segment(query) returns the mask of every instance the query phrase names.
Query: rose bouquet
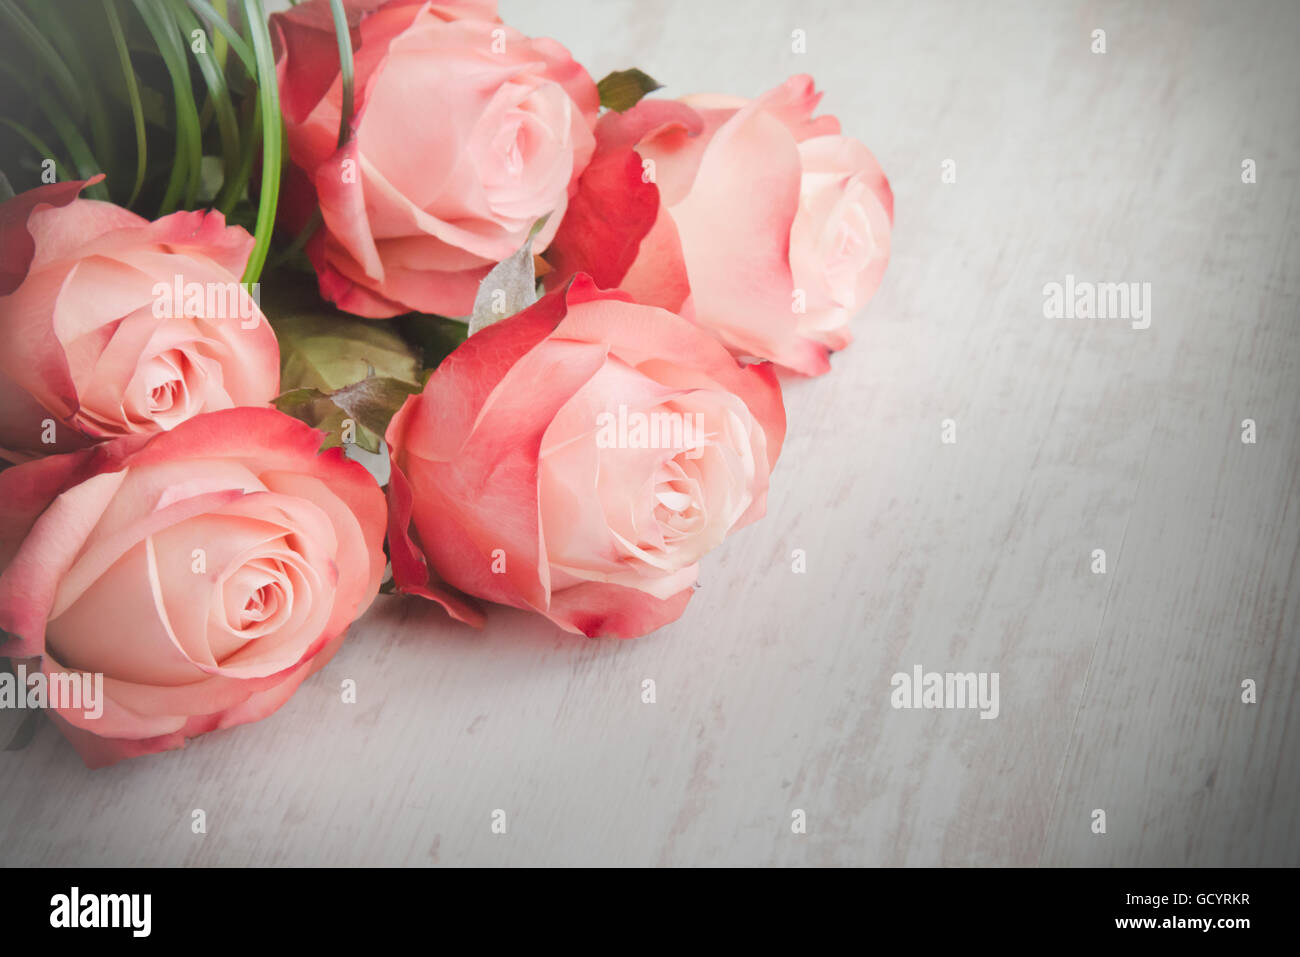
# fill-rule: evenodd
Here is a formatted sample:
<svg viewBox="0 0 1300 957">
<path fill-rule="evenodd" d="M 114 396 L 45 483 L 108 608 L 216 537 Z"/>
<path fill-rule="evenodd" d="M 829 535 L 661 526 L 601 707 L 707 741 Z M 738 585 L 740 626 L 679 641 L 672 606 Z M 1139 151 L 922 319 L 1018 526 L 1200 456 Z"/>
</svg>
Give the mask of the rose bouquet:
<svg viewBox="0 0 1300 957">
<path fill-rule="evenodd" d="M 458 621 L 481 626 L 490 602 L 532 610 L 574 635 L 636 637 L 677 619 L 688 604 L 704 554 L 762 514 L 786 428 L 778 370 L 815 377 L 850 340 L 849 321 L 877 289 L 888 259 L 893 195 L 873 154 L 821 114 L 811 78 L 798 75 L 756 98 L 650 96 L 660 85 L 634 68 L 595 81 L 558 41 L 526 36 L 501 21 L 491 0 L 311 0 L 267 16 L 259 0 L 0 0 L 0 335 L 0 649 L 13 672 L 0 675 L 0 706 L 21 707 L 35 696 L 91 766 L 183 745 L 190 736 L 266 717 L 334 653 L 350 625 L 382 591 L 434 600 Z"/>
</svg>

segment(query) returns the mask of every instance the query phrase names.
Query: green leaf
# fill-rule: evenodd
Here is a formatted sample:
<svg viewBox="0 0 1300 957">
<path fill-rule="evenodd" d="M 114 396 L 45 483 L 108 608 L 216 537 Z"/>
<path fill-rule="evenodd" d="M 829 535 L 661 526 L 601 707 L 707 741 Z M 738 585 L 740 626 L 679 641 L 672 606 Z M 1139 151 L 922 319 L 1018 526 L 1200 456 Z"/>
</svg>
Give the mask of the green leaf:
<svg viewBox="0 0 1300 957">
<path fill-rule="evenodd" d="M 280 411 L 327 433 L 320 448 L 325 449 L 343 445 L 347 442 L 354 443 L 370 453 L 379 452 L 380 442 L 379 435 L 362 425 L 349 413 L 335 404 L 328 394 L 315 389 L 299 389 L 285 393 L 273 400 L 273 404 Z"/>
<path fill-rule="evenodd" d="M 421 390 L 423 382 L 420 349 L 404 340 L 394 323 L 360 319 L 338 311 L 321 301 L 313 277 L 285 270 L 268 273 L 261 287 L 261 305 L 278 338 L 281 357 L 281 395 L 275 400 L 278 409 L 331 434 L 327 446 L 343 442 L 346 420 L 353 422 L 348 435 L 360 448 L 376 453 L 389 421 L 408 396 Z"/>
<path fill-rule="evenodd" d="M 468 335 L 472 335 L 484 328 L 521 311 L 534 303 L 538 299 L 532 249 L 533 240 L 549 216 L 536 221 L 522 246 L 509 257 L 496 265 L 481 282 L 474 303 L 468 326 Z"/>
<path fill-rule="evenodd" d="M 280 411 L 287 412 L 326 397 L 320 390 L 312 388 L 300 388 L 285 392 L 275 398 L 274 403 Z"/>
<path fill-rule="evenodd" d="M 374 375 L 418 384 L 421 365 L 419 352 L 399 335 L 392 323 L 360 319 L 337 310 L 321 300 L 313 277 L 285 270 L 269 272 L 261 284 L 261 308 L 268 318 L 279 340 L 281 359 L 281 387 L 286 393 L 304 388 L 329 393 Z"/>
<path fill-rule="evenodd" d="M 393 378 L 372 375 L 337 390 L 327 392 L 312 388 L 293 389 L 275 398 L 275 405 L 281 411 L 330 433 L 331 439 L 325 446 L 339 444 L 347 437 L 367 451 L 374 453 L 379 450 L 379 439 L 387 429 L 389 422 L 409 396 L 420 392 L 420 385 Z M 353 424 L 351 430 L 346 427 L 349 421 Z"/>
<path fill-rule="evenodd" d="M 295 315 L 270 320 L 280 342 L 282 388 L 287 390 L 314 389 L 329 393 L 375 375 L 418 384 L 421 365 L 413 350 L 397 333 L 382 324 L 330 315 Z"/>
<path fill-rule="evenodd" d="M 616 112 L 622 112 L 634 106 L 647 94 L 664 86 L 637 68 L 612 72 L 598 82 L 597 88 L 601 105 Z"/>
<path fill-rule="evenodd" d="M 467 339 L 468 327 L 464 321 L 431 315 L 408 314 L 393 320 L 405 338 L 418 347 L 421 353 L 422 381 L 427 381 L 428 375 L 453 351 Z"/>
<path fill-rule="evenodd" d="M 371 376 L 329 394 L 330 400 L 358 423 L 379 436 L 386 431 L 389 422 L 405 401 L 407 397 L 420 391 L 420 385 L 389 377 Z"/>
</svg>

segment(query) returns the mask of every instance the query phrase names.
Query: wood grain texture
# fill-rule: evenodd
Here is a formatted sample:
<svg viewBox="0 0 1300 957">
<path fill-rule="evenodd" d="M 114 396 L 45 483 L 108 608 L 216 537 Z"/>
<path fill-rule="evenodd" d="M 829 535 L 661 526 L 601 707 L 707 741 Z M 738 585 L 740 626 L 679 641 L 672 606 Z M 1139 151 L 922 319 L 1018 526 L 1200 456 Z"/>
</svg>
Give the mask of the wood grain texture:
<svg viewBox="0 0 1300 957">
<path fill-rule="evenodd" d="M 640 641 L 584 642 L 517 611 L 498 611 L 478 634 L 419 601 L 380 598 L 331 663 L 268 721 L 199 739 L 186 749 L 90 773 L 48 726 L 25 751 L 0 756 L 0 862 L 7 864 L 885 864 L 1300 864 L 1300 192 L 1300 75 L 1294 57 L 1300 10 L 1295 3 L 710 3 L 645 0 L 525 4 L 501 4 L 514 26 L 563 40 L 596 77 L 634 64 L 667 85 L 664 96 L 709 89 L 754 96 L 794 72 L 811 72 L 827 93 L 823 106 L 877 153 L 896 190 L 895 254 L 881 291 L 855 325 L 857 341 L 821 380 L 787 382 L 790 434 L 765 518 L 705 559 L 701 587 L 680 622 Z M 889 677 L 912 668 L 1000 673 L 1000 715 L 891 709 Z M 1152 324 L 1043 318 L 1043 285 L 1065 278 L 1152 283 Z M 359 703 L 340 703 L 342 679 L 357 680 Z M 1258 681 L 1258 704 L 1240 702 L 1242 679 Z M 1089 52 L 1092 29 L 1106 29 L 1108 53 Z M 190 833 L 193 808 L 206 810 L 208 834 Z M 1257 444 L 1240 442 L 1242 419 L 1257 420 Z M 791 573 L 791 550 L 806 550 L 808 574 Z M 956 420 L 957 444 L 940 443 L 942 419 Z M 658 703 L 640 702 L 642 679 L 656 680 Z M 505 809 L 509 833 L 493 835 L 489 815 Z M 1092 549 L 1106 549 L 1107 574 L 1091 573 Z M 1258 183 L 1241 183 L 1241 161 L 1258 162 Z M 793 809 L 807 811 L 808 833 L 791 834 Z M 1107 834 L 1090 832 L 1092 810 L 1106 810 Z M 791 53 L 792 30 L 806 30 L 807 54 Z M 940 182 L 944 159 L 957 161 L 957 183 Z"/>
</svg>

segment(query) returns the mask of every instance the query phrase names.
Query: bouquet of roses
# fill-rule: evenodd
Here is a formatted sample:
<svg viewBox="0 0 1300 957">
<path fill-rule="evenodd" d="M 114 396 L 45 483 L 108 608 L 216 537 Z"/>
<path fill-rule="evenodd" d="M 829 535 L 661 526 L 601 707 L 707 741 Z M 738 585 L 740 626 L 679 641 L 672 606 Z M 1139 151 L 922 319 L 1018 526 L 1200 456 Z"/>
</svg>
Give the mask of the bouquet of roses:
<svg viewBox="0 0 1300 957">
<path fill-rule="evenodd" d="M 636 637 L 679 618 L 692 594 L 700 559 L 733 531 L 761 517 L 786 428 L 778 369 L 815 377 L 850 340 L 849 321 L 877 289 L 888 258 L 893 195 L 873 154 L 822 114 L 811 78 L 798 75 L 751 101 L 723 95 L 651 96 L 660 86 L 635 68 L 594 81 L 559 42 L 525 36 L 499 20 L 493 0 L 311 0 L 267 17 L 259 0 L 0 0 L 0 335 L 0 654 L 12 660 L 0 705 L 35 696 L 91 766 L 183 745 L 193 735 L 266 717 L 331 656 L 350 625 L 382 590 L 435 601 L 457 620 L 480 626 L 486 602 L 533 610 L 575 635 Z"/>
</svg>

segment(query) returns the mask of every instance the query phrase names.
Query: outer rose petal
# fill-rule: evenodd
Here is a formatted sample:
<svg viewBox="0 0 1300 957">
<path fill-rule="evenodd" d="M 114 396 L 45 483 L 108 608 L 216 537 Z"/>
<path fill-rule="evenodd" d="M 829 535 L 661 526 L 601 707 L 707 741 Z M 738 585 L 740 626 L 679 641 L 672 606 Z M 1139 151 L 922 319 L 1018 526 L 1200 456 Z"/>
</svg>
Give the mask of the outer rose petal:
<svg viewBox="0 0 1300 957">
<path fill-rule="evenodd" d="M 0 655 L 20 657 L 44 652 L 44 623 L 53 601 L 59 578 L 75 558 L 86 533 L 98 518 L 115 486 L 113 476 L 86 486 L 114 465 L 111 459 L 98 449 L 38 460 L 0 472 L 0 564 L 5 570 L 0 576 L 0 628 L 8 637 L 0 646 Z M 51 507 L 66 490 L 83 489 L 67 507 L 55 510 Z M 30 534 L 37 525 L 43 526 L 39 537 Z"/>
<path fill-rule="evenodd" d="M 260 690 L 244 689 L 249 694 L 240 701 L 221 711 L 194 716 L 183 720 L 175 730 L 141 738 L 100 736 L 73 722 L 68 712 L 50 709 L 51 719 L 78 752 L 89 769 L 107 767 L 126 759 L 183 748 L 189 739 L 208 732 L 259 721 L 278 710 L 293 694 L 304 680 L 329 662 L 344 637 L 340 635 L 328 645 L 272 684 L 268 684 Z"/>
<path fill-rule="evenodd" d="M 453 618 L 476 627 L 482 627 L 484 620 L 483 612 L 476 602 L 437 580 L 429 568 L 423 552 L 413 538 L 412 516 L 413 496 L 405 476 L 399 468 L 391 471 L 389 487 L 389 547 L 394 579 L 403 592 L 420 595 L 440 604 Z M 399 422 L 395 430 L 400 434 L 402 427 Z"/>
<path fill-rule="evenodd" d="M 663 308 L 676 313 L 686 314 L 693 311 L 693 306 L 689 306 L 691 291 L 679 234 L 671 213 L 661 206 L 650 230 L 642 239 L 635 260 L 616 285 L 638 302 Z"/>
<path fill-rule="evenodd" d="M 597 154 L 579 181 L 579 190 L 573 199 L 546 256 L 554 271 L 547 275 L 547 288 L 552 291 L 578 271 L 589 273 L 600 286 L 610 288 L 618 285 L 638 255 L 638 248 L 655 223 L 659 207 L 658 191 L 654 184 L 643 181 L 641 157 L 631 148 Z"/>
<path fill-rule="evenodd" d="M 13 292 L 26 276 L 36 252 L 36 243 L 30 228 L 31 215 L 41 208 L 60 208 L 72 203 L 86 186 L 95 184 L 104 178 L 102 174 L 86 181 L 69 181 L 46 185 L 27 191 L 0 204 L 0 296 L 5 296 Z"/>
<path fill-rule="evenodd" d="M 692 589 L 685 589 L 668 599 L 658 599 L 642 591 L 596 582 L 589 582 L 555 592 L 550 606 L 545 612 L 548 618 L 564 629 L 591 637 L 633 638 L 641 636 L 677 620 L 683 613 L 692 595 Z"/>
</svg>

